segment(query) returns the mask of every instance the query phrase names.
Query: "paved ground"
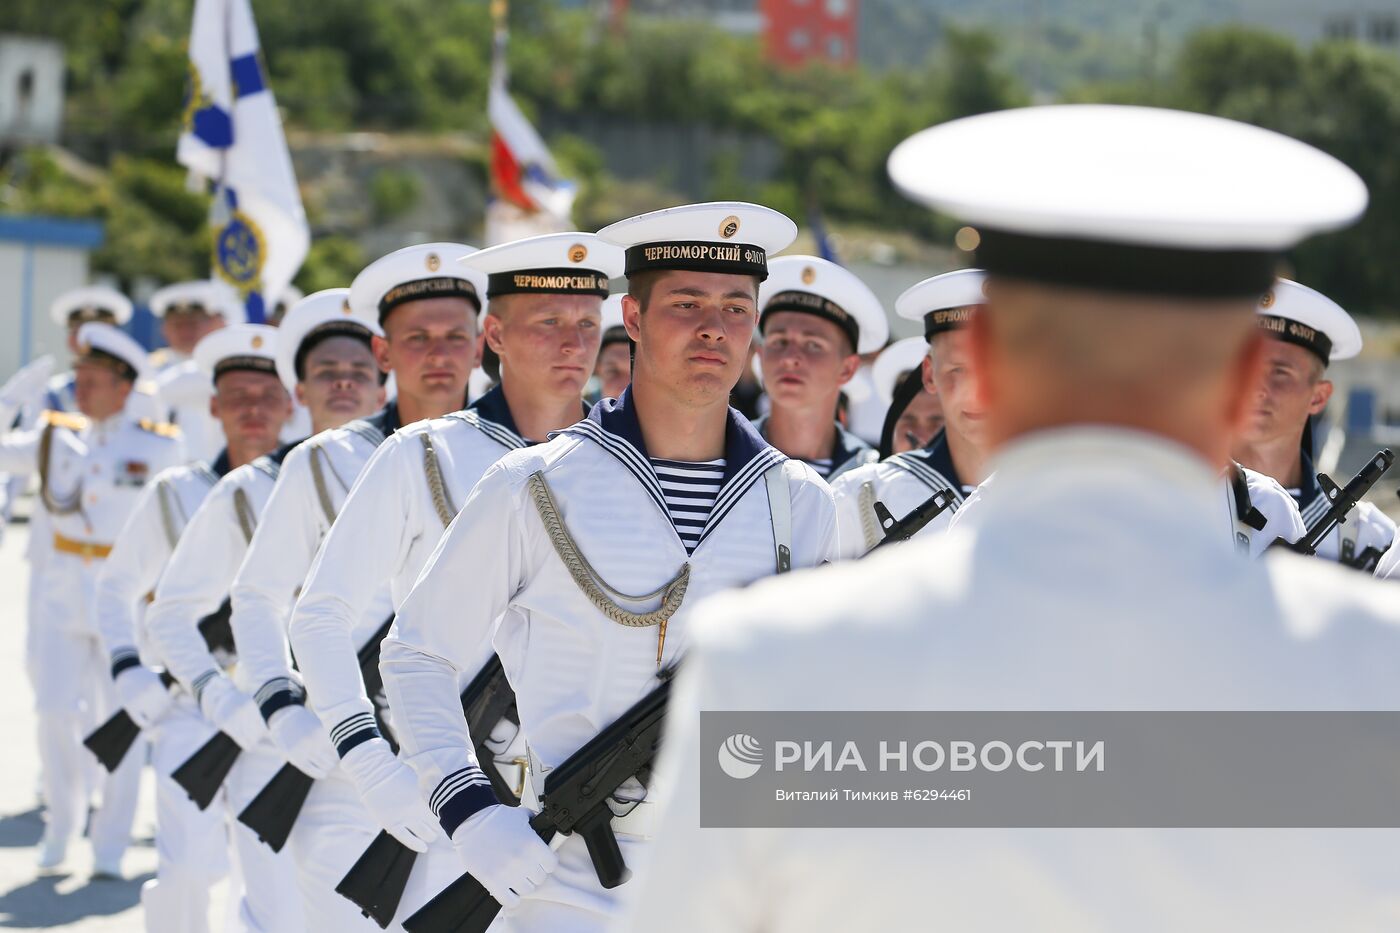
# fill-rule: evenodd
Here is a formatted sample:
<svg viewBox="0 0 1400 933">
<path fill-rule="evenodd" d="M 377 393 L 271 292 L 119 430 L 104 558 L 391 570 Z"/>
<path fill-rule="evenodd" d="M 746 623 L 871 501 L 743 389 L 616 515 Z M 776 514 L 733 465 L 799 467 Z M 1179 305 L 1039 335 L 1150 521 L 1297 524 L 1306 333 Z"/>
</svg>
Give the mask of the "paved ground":
<svg viewBox="0 0 1400 933">
<path fill-rule="evenodd" d="M 71 850 L 68 863 L 57 873 L 39 876 L 34 866 L 34 849 L 43 829 L 37 805 L 37 762 L 32 697 L 23 664 L 27 566 L 22 557 L 28 534 L 25 525 L 10 525 L 0 542 L 0 748 L 5 749 L 0 760 L 0 928 L 118 933 L 137 933 L 143 929 L 139 905 L 139 887 L 153 872 L 156 861 L 152 840 L 154 825 L 149 772 L 135 826 L 136 841 L 128 851 L 125 863 L 126 881 L 89 881 L 90 852 L 84 843 Z M 219 916 L 222 891 L 216 891 L 214 916 Z"/>
</svg>

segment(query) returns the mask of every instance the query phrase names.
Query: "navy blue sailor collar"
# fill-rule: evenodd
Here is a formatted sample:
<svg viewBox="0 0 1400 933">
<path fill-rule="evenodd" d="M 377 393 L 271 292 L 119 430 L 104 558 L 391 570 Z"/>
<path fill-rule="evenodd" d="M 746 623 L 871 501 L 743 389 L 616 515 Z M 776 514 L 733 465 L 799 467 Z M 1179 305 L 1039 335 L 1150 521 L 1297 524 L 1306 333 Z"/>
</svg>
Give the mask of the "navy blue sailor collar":
<svg viewBox="0 0 1400 933">
<path fill-rule="evenodd" d="M 210 469 L 217 477 L 221 478 L 228 474 L 231 468 L 229 454 L 227 448 L 223 448 L 219 453 L 209 464 Z"/>
<path fill-rule="evenodd" d="M 943 488 L 950 488 L 961 500 L 965 494 L 965 485 L 958 475 L 951 456 L 944 429 L 940 429 L 927 447 L 894 455 L 887 461 L 909 471 L 936 491 Z"/>
<path fill-rule="evenodd" d="M 1315 463 L 1305 449 L 1300 455 L 1300 487 L 1287 489 L 1297 504 L 1305 526 L 1311 526 L 1329 504 L 1317 480 Z"/>
<path fill-rule="evenodd" d="M 388 437 L 402 427 L 396 398 L 387 402 L 383 409 L 373 415 L 363 419 L 363 421 L 378 430 L 384 437 Z"/>
<path fill-rule="evenodd" d="M 727 410 L 725 445 L 725 463 L 721 491 L 734 481 L 762 471 L 786 458 L 766 441 L 750 421 L 732 407 Z M 633 403 L 630 385 L 618 399 L 604 398 L 597 403 L 578 427 L 593 425 L 609 435 L 625 442 L 649 465 L 650 460 Z"/>
<path fill-rule="evenodd" d="M 467 413 L 475 413 L 475 426 L 507 447 L 530 447 L 542 442 L 524 437 L 517 428 L 502 386 L 498 384 L 469 405 L 455 417 L 469 417 Z M 588 409 L 580 397 L 580 417 L 587 417 Z M 551 432 L 552 437 L 561 432 Z"/>
<path fill-rule="evenodd" d="M 838 422 L 833 422 L 836 432 L 830 456 L 831 461 L 830 472 L 832 478 L 854 458 L 872 449 L 867 443 L 848 431 Z M 766 441 L 767 435 L 767 426 L 770 416 L 766 414 L 753 422 L 753 426 Z"/>
</svg>

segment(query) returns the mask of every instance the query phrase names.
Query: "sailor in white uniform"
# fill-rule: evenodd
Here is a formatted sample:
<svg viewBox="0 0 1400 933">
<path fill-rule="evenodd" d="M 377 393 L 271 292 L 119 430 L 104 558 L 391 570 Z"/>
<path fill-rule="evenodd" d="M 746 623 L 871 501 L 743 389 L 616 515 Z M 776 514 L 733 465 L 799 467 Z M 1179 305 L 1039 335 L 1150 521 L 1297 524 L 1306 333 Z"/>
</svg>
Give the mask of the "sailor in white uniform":
<svg viewBox="0 0 1400 933">
<path fill-rule="evenodd" d="M 205 717 L 243 749 L 224 785 L 224 805 L 235 818 L 285 762 L 270 738 L 251 693 L 254 686 L 241 665 L 210 650 L 194 622 L 218 611 L 233 583 L 293 442 L 232 471 L 209 492 L 176 545 L 146 616 L 147 632 L 166 668 L 191 692 Z M 349 290 L 330 289 L 310 295 L 288 313 L 287 325 L 307 307 L 309 316 L 326 318 L 332 325 L 322 329 L 265 329 L 267 345 L 278 346 L 283 338 L 294 345 L 301 378 L 284 383 L 311 412 L 313 426 L 326 430 L 375 410 L 385 401 L 370 343 L 378 328 L 372 321 L 353 323 L 343 311 Z M 309 928 L 302 917 L 301 894 L 291 852 L 274 853 L 243 825 L 231 820 L 234 849 L 246 888 L 237 910 L 243 929 L 297 932 Z"/>
<path fill-rule="evenodd" d="M 966 324 L 984 301 L 985 274 L 981 270 L 965 269 L 938 275 L 918 283 L 900 295 L 895 305 L 898 316 L 922 322 L 927 346 L 911 379 L 917 379 L 923 394 L 939 399 L 946 423 L 927 446 L 894 454 L 879 462 L 850 471 L 832 484 L 839 518 L 842 558 L 862 556 L 882 540 L 883 535 L 874 507 L 880 501 L 895 519 L 902 519 L 939 491 L 950 491 L 953 500 L 949 508 L 918 532 L 926 535 L 945 528 L 961 504 L 984 477 L 986 450 L 984 409 L 976 394 Z M 898 422 L 899 414 L 887 418 L 887 425 Z"/>
<path fill-rule="evenodd" d="M 789 567 L 811 566 L 835 554 L 835 518 L 829 490 L 811 468 L 771 448 L 726 401 L 744 365 L 757 320 L 757 296 L 769 252 L 789 245 L 797 232 L 787 217 L 756 205 L 722 202 L 673 208 L 625 220 L 600 231 L 599 237 L 624 248 L 629 287 L 623 318 L 636 347 L 632 384 L 619 400 L 604 400 L 581 422 L 542 445 L 509 453 L 487 471 L 436 549 L 383 645 L 381 668 L 405 759 L 418 772 L 421 789 L 464 865 L 504 907 L 500 929 L 562 932 L 602 930 L 613 912 L 615 894 L 601 886 L 582 840 L 572 835 L 553 851 L 527 826 L 548 774 L 650 691 L 686 650 L 691 600 Z M 528 741 L 530 773 L 519 808 L 498 803 L 475 755 L 456 690 L 461 674 L 478 670 L 494 649 L 515 692 L 521 727 Z M 611 820 L 625 859 L 635 860 L 645 848 L 655 804 L 635 778 L 614 793 L 624 814 Z"/>
<path fill-rule="evenodd" d="M 208 335 L 223 327 L 246 322 L 246 310 L 236 291 L 224 282 L 216 280 L 196 280 L 164 286 L 152 295 L 149 304 L 151 312 L 160 322 L 161 333 L 167 345 L 152 352 L 153 379 L 151 389 L 165 407 L 165 414 L 181 428 L 190 455 L 197 459 L 212 459 L 224 445 L 217 420 L 209 414 L 211 389 L 208 378 L 193 359 L 194 348 Z"/>
<path fill-rule="evenodd" d="M 589 233 L 559 233 L 530 238 L 469 254 L 460 261 L 483 279 L 490 306 L 482 319 L 484 338 L 500 360 L 500 384 L 461 412 L 409 425 L 385 440 L 365 468 L 322 545 L 298 599 L 288 634 L 309 699 L 334 742 L 343 767 L 378 825 L 416 852 L 435 842 L 430 858 L 416 862 L 399 913 L 407 917 L 460 873 L 460 865 L 418 792 L 416 774 L 400 762 L 376 725 L 376 708 L 363 683 L 357 652 L 365 643 L 356 633 L 360 617 L 388 581 L 395 608 L 402 603 L 440 537 L 487 468 L 509 451 L 531 446 L 584 417 L 580 399 L 597 354 L 601 331 L 599 309 L 611 278 L 623 274 L 623 251 Z M 519 792 L 524 773 L 516 762 L 524 754 L 523 739 L 512 744 L 518 730 L 502 723 L 497 761 L 507 785 Z M 393 721 L 393 709 L 378 715 Z"/>
<path fill-rule="evenodd" d="M 47 823 L 39 857 L 41 869 L 55 868 L 64 860 L 70 840 L 81 831 L 88 804 L 86 771 L 93 762 L 80 743 L 88 728 L 105 719 L 117 706 L 103 651 L 92 623 L 92 599 L 100 567 L 149 478 L 185 459 L 178 433 L 170 426 L 135 420 L 126 413 L 126 402 L 146 366 L 146 352 L 131 338 L 107 323 L 82 324 L 76 340 L 75 397 L 81 415 L 47 411 L 36 429 L 14 431 L 0 438 L 0 468 L 16 474 L 37 472 L 45 522 L 33 528 L 46 536 L 37 546 L 44 549 L 27 645 L 29 673 L 36 693 L 39 748 Z M 129 838 L 141 761 L 135 760 L 103 780 L 103 802 L 89 825 L 96 874 L 116 876 Z M 15 414 L 0 411 L 0 423 L 8 425 Z"/>
<path fill-rule="evenodd" d="M 337 769 L 338 756 L 317 714 L 306 706 L 306 689 L 292 667 L 286 632 L 295 601 L 322 541 L 370 456 L 398 426 L 398 417 L 438 417 L 461 407 L 476 354 L 477 317 L 486 289 L 485 276 L 453 267 L 455 259 L 474 250 L 463 244 L 435 243 L 401 249 L 371 264 L 356 277 L 346 299 L 329 309 L 334 319 L 357 321 L 380 355 L 388 342 L 406 361 L 396 372 L 400 396 L 376 415 L 314 436 L 287 456 L 266 509 L 231 588 L 231 624 L 240 659 L 240 673 L 247 678 L 276 746 L 291 764 L 316 781 L 292 827 L 290 839 L 307 919 L 339 929 L 374 928 L 354 905 L 334 892 L 337 884 L 377 833 L 377 827 L 346 775 Z M 357 648 L 370 641 L 393 613 L 387 577 L 379 574 L 372 598 L 363 603 L 348 634 Z M 322 320 L 289 316 L 283 326 L 290 335 L 302 327 L 325 327 Z"/>
<path fill-rule="evenodd" d="M 762 345 L 759 352 L 764 388 L 771 403 L 770 412 L 754 423 L 762 436 L 786 455 L 807 463 L 828 482 L 877 458 L 872 448 L 834 420 L 840 394 L 860 366 L 860 355 L 878 350 L 888 338 L 888 322 L 882 305 L 871 289 L 852 272 L 830 261 L 810 256 L 786 256 L 773 260 L 760 293 Z"/>
<path fill-rule="evenodd" d="M 1400 859 L 1400 832 L 1285 829 L 701 829 L 699 815 L 701 710 L 1253 710 L 1396 709 L 1400 688 L 1389 660 L 1400 646 L 1400 610 L 1367 580 L 1285 553 L 1249 562 L 1219 533 L 1218 483 L 1265 347 L 1252 316 L 1254 303 L 1271 282 L 1278 253 L 1309 234 L 1348 224 L 1362 213 L 1367 198 L 1361 179 L 1331 157 L 1277 134 L 1212 117 L 1146 108 L 1069 106 L 1024 109 L 959 120 L 922 132 L 895 149 L 890 164 L 896 186 L 976 227 L 981 237 L 976 259 L 989 275 L 988 305 L 969 324 L 997 473 L 981 505 L 947 532 L 870 558 L 716 599 L 698 610 L 689 666 L 681 672 L 657 785 L 673 788 L 652 861 L 637 873 L 626 931 L 884 930 L 928 928 L 1121 930 L 1382 928 L 1395 913 L 1396 878 L 1374 868 Z"/>
<path fill-rule="evenodd" d="M 1311 428 L 1312 417 L 1321 414 L 1333 394 L 1333 383 L 1325 377 L 1329 361 L 1355 357 L 1363 347 L 1360 330 L 1347 312 L 1323 294 L 1291 280 L 1280 279 L 1260 298 L 1257 309 L 1259 326 L 1270 339 L 1267 367 L 1260 377 L 1247 420 L 1236 445 L 1235 456 L 1240 463 L 1277 480 L 1294 497 L 1305 527 L 1313 526 L 1332 504 L 1317 480 Z M 1370 573 L 1395 539 L 1395 523 L 1372 503 L 1363 501 L 1318 547 L 1316 556 Z M 1340 486 L 1351 477 L 1335 477 Z"/>
<path fill-rule="evenodd" d="M 160 663 L 145 637 L 143 611 L 186 524 L 215 484 L 229 472 L 275 449 L 287 398 L 274 370 L 273 346 L 239 339 L 241 327 L 212 332 L 195 349 L 194 357 L 214 389 L 212 406 L 229 446 L 209 462 L 197 461 L 162 471 L 143 491 L 98 577 L 94 610 L 95 624 L 109 657 L 116 695 L 149 741 L 156 784 L 157 875 L 142 886 L 141 899 L 146 929 L 152 933 L 199 933 L 208 929 L 209 889 L 227 870 L 227 842 L 222 808 L 198 809 L 168 775 L 213 735 L 188 693 L 170 691 L 153 668 Z"/>
</svg>

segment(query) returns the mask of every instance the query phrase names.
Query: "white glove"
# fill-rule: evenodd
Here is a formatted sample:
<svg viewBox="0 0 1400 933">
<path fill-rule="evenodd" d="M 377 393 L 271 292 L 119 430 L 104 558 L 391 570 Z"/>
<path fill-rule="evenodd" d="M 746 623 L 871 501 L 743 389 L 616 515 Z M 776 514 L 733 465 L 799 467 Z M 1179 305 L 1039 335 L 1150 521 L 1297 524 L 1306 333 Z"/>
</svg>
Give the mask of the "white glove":
<svg viewBox="0 0 1400 933">
<path fill-rule="evenodd" d="M 276 745 L 291 764 L 313 779 L 320 779 L 329 774 L 338 765 L 338 757 L 318 716 L 303 705 L 289 705 L 273 713 L 267 724 Z"/>
<path fill-rule="evenodd" d="M 439 825 L 424 802 L 415 774 L 410 767 L 398 759 L 384 739 L 375 738 L 355 746 L 341 760 L 341 766 L 350 777 L 372 817 L 391 835 L 412 851 L 423 853 L 441 833 Z"/>
<path fill-rule="evenodd" d="M 252 748 L 268 734 L 257 706 L 251 697 L 241 691 L 222 673 L 210 680 L 203 689 L 200 699 L 200 707 L 206 719 L 231 738 L 244 750 Z"/>
<path fill-rule="evenodd" d="M 161 718 L 173 703 L 173 697 L 156 673 L 143 666 L 135 666 L 125 670 L 115 679 L 114 686 L 118 700 L 133 720 L 143 729 L 148 728 Z"/>
<path fill-rule="evenodd" d="M 30 362 L 13 374 L 0 388 L 0 407 L 11 407 L 16 410 L 35 400 L 43 391 L 54 367 L 54 360 L 52 356 L 44 355 Z M 8 430 L 8 424 L 3 427 Z"/>
<path fill-rule="evenodd" d="M 506 909 L 516 907 L 523 896 L 533 892 L 558 865 L 558 857 L 528 824 L 534 814 L 529 809 L 495 804 L 475 813 L 460 826 L 452 837 L 454 848 L 469 873 Z"/>
</svg>

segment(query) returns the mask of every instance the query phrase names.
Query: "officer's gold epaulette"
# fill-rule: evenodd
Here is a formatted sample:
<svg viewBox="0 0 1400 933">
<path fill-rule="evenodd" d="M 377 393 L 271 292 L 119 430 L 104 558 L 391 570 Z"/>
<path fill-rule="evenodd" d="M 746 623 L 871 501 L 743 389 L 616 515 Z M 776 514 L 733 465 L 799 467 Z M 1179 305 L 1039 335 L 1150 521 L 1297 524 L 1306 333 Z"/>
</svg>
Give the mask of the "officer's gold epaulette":
<svg viewBox="0 0 1400 933">
<path fill-rule="evenodd" d="M 150 419 L 142 418 L 137 423 L 142 430 L 167 438 L 178 438 L 181 434 L 179 427 L 174 424 L 165 422 L 156 422 Z"/>
<path fill-rule="evenodd" d="M 54 410 L 46 410 L 41 413 L 40 419 L 42 424 L 62 427 L 76 431 L 81 430 L 87 426 L 87 418 L 81 414 Z"/>
</svg>

